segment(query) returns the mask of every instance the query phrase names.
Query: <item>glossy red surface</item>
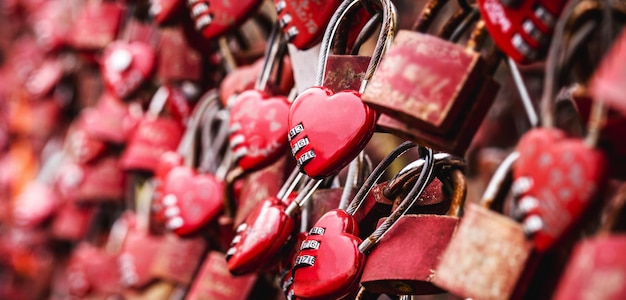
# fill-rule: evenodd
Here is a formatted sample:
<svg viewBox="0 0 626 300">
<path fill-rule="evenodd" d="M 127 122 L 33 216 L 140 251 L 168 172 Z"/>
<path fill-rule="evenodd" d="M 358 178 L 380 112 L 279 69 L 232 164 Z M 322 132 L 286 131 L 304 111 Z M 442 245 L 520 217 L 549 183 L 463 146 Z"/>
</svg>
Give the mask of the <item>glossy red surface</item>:
<svg viewBox="0 0 626 300">
<path fill-rule="evenodd" d="M 377 112 L 362 102 L 360 93 L 353 91 L 344 91 L 333 94 L 329 89 L 322 87 L 312 87 L 298 96 L 292 105 L 289 116 L 289 124 L 290 132 L 300 125 L 302 129 L 291 135 L 290 144 L 294 155 L 301 170 L 311 177 L 316 178 L 326 177 L 337 172 L 357 156 L 359 152 L 363 149 L 374 133 L 377 117 Z M 314 151 L 315 155 L 312 159 L 307 159 L 306 154 Z M 298 147 L 295 152 L 294 146 Z"/>
</svg>

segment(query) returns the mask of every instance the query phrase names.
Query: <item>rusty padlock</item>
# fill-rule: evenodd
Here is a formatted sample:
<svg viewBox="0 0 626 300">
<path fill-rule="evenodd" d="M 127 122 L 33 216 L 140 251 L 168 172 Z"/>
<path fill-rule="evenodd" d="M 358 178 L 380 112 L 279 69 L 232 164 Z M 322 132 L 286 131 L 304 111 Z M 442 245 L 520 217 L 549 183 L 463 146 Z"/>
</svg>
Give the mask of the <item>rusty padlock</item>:
<svg viewBox="0 0 626 300">
<path fill-rule="evenodd" d="M 364 102 L 384 114 L 378 122 L 379 130 L 392 133 L 438 150 L 456 155 L 463 156 L 495 98 L 499 85 L 489 76 L 496 70 L 498 54 L 486 59 L 478 51 L 482 45 L 486 36 L 486 32 L 483 21 L 478 20 L 466 47 L 456 43 L 462 33 L 474 20 L 476 13 L 469 15 L 459 26 L 454 34 L 447 40 L 440 37 L 419 32 L 400 30 L 381 62 L 380 67 L 365 90 L 363 97 Z M 429 20 L 432 5 L 439 5 L 439 0 L 433 0 L 422 13 L 421 19 Z"/>
<path fill-rule="evenodd" d="M 622 254 L 626 246 L 626 236 L 622 234 L 626 191 L 626 185 L 622 184 L 614 198 L 611 209 L 608 213 L 607 217 L 596 234 L 579 242 L 575 246 L 562 276 L 556 289 L 553 299 L 623 299 L 626 295 L 626 261 Z"/>
<path fill-rule="evenodd" d="M 438 265 L 441 255 L 446 248 L 456 229 L 466 196 L 466 187 L 465 176 L 461 170 L 455 168 L 444 172 L 449 174 L 453 189 L 452 201 L 447 215 L 425 214 L 409 214 L 402 216 L 380 241 L 379 245 L 371 251 L 366 262 L 361 280 L 361 284 L 370 292 L 394 295 L 410 295 L 443 293 L 444 291 L 432 284 L 432 280 L 436 275 L 434 271 Z"/>
<path fill-rule="evenodd" d="M 257 274 L 251 274 L 239 276 L 234 276 L 229 272 L 224 254 L 216 251 L 210 251 L 205 259 L 203 264 L 188 292 L 187 299 L 209 300 L 214 299 L 243 300 L 248 299 L 258 276 Z"/>
<path fill-rule="evenodd" d="M 511 183 L 511 168 L 519 156 L 518 152 L 512 152 L 498 169 L 487 187 L 479 205 L 470 203 L 467 207 L 456 233 L 452 238 L 447 248 L 442 255 L 433 283 L 455 295 L 480 299 L 505 299 L 516 298 L 515 291 L 521 277 L 526 268 L 532 249 L 532 243 L 527 240 L 522 225 L 510 218 L 488 209 L 495 201 L 502 202 L 506 197 L 507 188 Z"/>
<path fill-rule="evenodd" d="M 154 172 L 157 165 L 162 154 L 167 151 L 172 151 L 176 149 L 183 134 L 183 124 L 170 117 L 160 116 L 160 112 L 164 109 L 167 99 L 167 94 L 160 93 L 156 93 L 151 100 L 147 113 L 139 123 L 129 138 L 129 141 L 120 158 L 120 165 L 126 171 L 132 171 L 137 170 L 141 171 Z"/>
</svg>

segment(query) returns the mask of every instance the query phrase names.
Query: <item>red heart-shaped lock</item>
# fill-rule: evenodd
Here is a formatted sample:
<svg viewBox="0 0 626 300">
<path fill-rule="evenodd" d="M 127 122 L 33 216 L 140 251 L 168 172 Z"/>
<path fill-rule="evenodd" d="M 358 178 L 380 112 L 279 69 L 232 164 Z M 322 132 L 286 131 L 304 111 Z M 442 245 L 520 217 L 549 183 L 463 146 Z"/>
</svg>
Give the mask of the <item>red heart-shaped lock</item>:
<svg viewBox="0 0 626 300">
<path fill-rule="evenodd" d="M 231 248 L 227 251 L 226 256 L 229 271 L 235 275 L 241 275 L 256 272 L 274 264 L 278 257 L 278 253 L 281 248 L 287 241 L 293 232 L 296 225 L 295 219 L 285 213 L 286 204 L 276 197 L 271 197 L 258 204 L 246 219 L 244 223 L 240 224 L 237 229 L 237 234 L 231 244 Z M 296 197 L 289 197 L 292 200 Z"/>
<path fill-rule="evenodd" d="M 151 235 L 135 227 L 129 230 L 124 241 L 123 247 L 117 258 L 117 264 L 121 277 L 121 283 L 123 287 L 139 288 L 143 287 L 155 279 L 150 272 L 155 256 L 162 242 L 163 237 Z"/>
<path fill-rule="evenodd" d="M 256 12 L 263 1 L 257 0 L 241 0 L 236 2 L 228 0 L 188 0 L 188 5 L 190 9 L 191 16 L 195 23 L 195 28 L 201 32 L 206 39 L 213 39 L 227 33 L 240 25 Z"/>
<path fill-rule="evenodd" d="M 131 136 L 127 145 L 120 159 L 120 163 L 123 169 L 128 170 L 142 170 L 154 172 L 154 168 L 158 165 L 161 155 L 167 151 L 174 151 L 177 147 L 184 132 L 183 127 L 179 122 L 172 119 L 162 118 L 145 118 L 138 124 L 136 129 Z"/>
<path fill-rule="evenodd" d="M 301 245 L 299 254 L 294 264 L 294 274 L 293 289 L 295 296 L 305 299 L 338 299 L 352 292 L 358 283 L 365 263 L 365 255 L 359 251 L 358 247 L 361 242 L 359 237 L 358 225 L 355 219 L 343 210 L 336 209 L 328 212 L 317 221 L 310 231 L 309 235 Z"/>
<path fill-rule="evenodd" d="M 224 200 L 224 187 L 222 182 L 210 174 L 198 174 L 194 169 L 184 166 L 172 168 L 164 180 L 162 189 L 163 197 L 161 201 L 164 210 L 163 213 L 168 220 L 166 226 L 180 236 L 187 235 L 197 231 L 217 216 L 222 211 Z"/>
<path fill-rule="evenodd" d="M 308 89 L 296 98 L 291 107 L 289 118 L 289 132 L 288 136 L 293 154 L 301 170 L 311 177 L 316 178 L 322 178 L 331 175 L 347 165 L 363 149 L 374 133 L 377 117 L 377 112 L 362 102 L 360 93 L 353 91 L 345 91 L 334 94 L 331 90 L 324 87 L 314 87 Z"/>
<path fill-rule="evenodd" d="M 153 17 L 157 24 L 163 24 L 167 22 L 174 21 L 184 10 L 184 0 L 149 0 L 150 4 L 149 13 Z"/>
<path fill-rule="evenodd" d="M 104 82 L 108 90 L 120 98 L 125 98 L 133 93 L 150 77 L 156 66 L 156 54 L 153 48 L 149 45 L 143 42 L 137 41 L 131 42 L 115 41 L 107 46 L 103 52 L 101 70 Z"/>
<path fill-rule="evenodd" d="M 229 142 L 238 164 L 243 170 L 250 171 L 258 170 L 272 164 L 286 151 L 287 141 L 285 134 L 288 130 L 287 122 L 290 104 L 286 97 L 278 96 L 271 97 L 263 92 L 255 90 L 249 90 L 239 95 L 232 107 L 229 125 L 231 134 Z"/>
<path fill-rule="evenodd" d="M 53 189 L 44 183 L 35 181 L 34 181 L 27 184 L 19 195 L 15 199 L 13 210 L 13 217 L 16 224 L 22 226 L 36 226 L 40 224 L 51 216 L 59 205 L 59 201 L 58 196 Z"/>
<path fill-rule="evenodd" d="M 263 60 L 259 58 L 254 64 L 241 66 L 226 75 L 222 81 L 220 88 L 220 97 L 225 107 L 230 106 L 228 102 L 233 97 L 247 90 L 253 89 L 258 76 L 261 72 L 263 65 Z"/>
<path fill-rule="evenodd" d="M 303 50 L 307 49 L 320 42 L 325 29 L 333 14 L 342 2 L 338 0 L 326 1 L 279 0 L 275 0 L 275 4 L 282 27 L 289 41 L 299 49 Z"/>
<path fill-rule="evenodd" d="M 110 43 L 115 39 L 120 28 L 124 12 L 124 8 L 116 2 L 86 2 L 80 13 L 73 24 L 71 32 L 69 36 L 69 41 L 72 46 L 78 49 L 92 50 L 106 47 Z"/>
<path fill-rule="evenodd" d="M 524 226 L 532 231 L 536 249 L 541 252 L 549 249 L 568 234 L 570 230 L 578 224 L 602 191 L 607 174 L 607 160 L 605 154 L 600 150 L 588 147 L 582 139 L 568 137 L 554 129 L 535 129 L 525 134 L 520 141 L 517 148 L 520 154 L 514 173 L 515 182 L 513 192 L 519 199 L 518 204 L 520 208 L 527 213 L 524 219 Z"/>
</svg>

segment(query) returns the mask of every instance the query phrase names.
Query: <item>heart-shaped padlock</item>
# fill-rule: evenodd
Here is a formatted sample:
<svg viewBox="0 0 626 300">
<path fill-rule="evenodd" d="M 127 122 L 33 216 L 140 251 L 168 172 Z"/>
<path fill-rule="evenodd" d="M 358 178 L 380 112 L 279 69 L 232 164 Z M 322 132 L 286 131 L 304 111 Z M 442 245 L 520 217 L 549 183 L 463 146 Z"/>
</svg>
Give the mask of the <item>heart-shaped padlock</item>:
<svg viewBox="0 0 626 300">
<path fill-rule="evenodd" d="M 293 104 L 289 116 L 289 138 L 292 151 L 302 171 L 314 178 L 327 177 L 342 168 L 364 148 L 374 132 L 377 116 L 377 112 L 363 103 L 359 93 L 355 91 L 346 91 L 333 94 L 332 90 L 322 87 L 315 87 L 307 90 L 299 96 Z M 325 113 L 320 113 L 320 108 L 324 108 Z"/>
<path fill-rule="evenodd" d="M 115 41 L 107 46 L 103 52 L 101 69 L 104 82 L 108 90 L 120 98 L 126 98 L 135 92 L 152 74 L 156 65 L 156 54 L 154 49 L 149 45 L 143 42 L 137 41 L 131 42 Z"/>
<path fill-rule="evenodd" d="M 568 234 L 580 221 L 600 194 L 603 188 L 607 174 L 608 162 L 605 153 L 600 150 L 587 146 L 583 139 L 569 137 L 555 129 L 535 129 L 525 134 L 520 141 L 517 148 L 520 155 L 514 173 L 514 180 L 513 193 L 518 199 L 518 207 L 524 214 L 524 226 L 526 231 L 531 233 L 537 250 L 544 251 L 549 249 Z"/>
<path fill-rule="evenodd" d="M 229 271 L 235 275 L 241 275 L 256 272 L 268 266 L 273 265 L 276 261 L 277 253 L 287 241 L 293 232 L 296 226 L 296 220 L 285 213 L 287 204 L 276 197 L 269 197 L 257 205 L 244 222 L 237 227 L 237 234 L 231 244 L 231 248 L 227 251 L 226 256 Z M 293 194 L 287 201 L 293 200 Z"/>
<path fill-rule="evenodd" d="M 199 174 L 192 168 L 185 166 L 180 166 L 172 169 L 164 179 L 162 191 L 163 194 L 162 203 L 164 207 L 164 212 L 170 219 L 166 226 L 178 235 L 186 235 L 195 232 L 203 226 L 209 221 L 213 219 L 222 211 L 224 200 L 224 190 L 223 183 L 214 176 L 210 174 Z"/>
<path fill-rule="evenodd" d="M 287 147 L 287 140 L 284 133 L 288 131 L 287 121 L 290 104 L 286 97 L 280 96 L 270 96 L 259 90 L 248 90 L 238 96 L 231 109 L 231 116 L 229 121 L 231 130 L 230 145 L 239 166 L 246 171 L 252 171 L 261 169 L 273 163 L 284 154 Z"/>
<path fill-rule="evenodd" d="M 311 229 L 307 238 L 300 246 L 300 251 L 294 263 L 294 276 L 293 289 L 296 296 L 305 299 L 338 299 L 344 296 L 359 283 L 359 275 L 362 271 L 365 261 L 365 255 L 358 248 L 361 241 L 359 237 L 358 225 L 353 217 L 344 210 L 332 210 L 321 217 Z M 326 254 L 342 252 L 340 256 L 330 256 Z M 324 263 L 316 262 L 317 257 L 323 258 Z M 336 293 L 328 293 L 329 290 L 338 292 Z M 311 295 L 322 295 L 320 297 Z"/>
<path fill-rule="evenodd" d="M 313 1 L 289 0 L 274 0 L 275 4 L 281 26 L 287 37 L 290 42 L 299 49 L 303 50 L 307 49 L 320 42 L 327 24 L 335 11 L 342 2 L 337 0 L 321 2 Z"/>
<path fill-rule="evenodd" d="M 378 114 L 361 101 L 361 93 L 373 75 L 382 55 L 386 49 L 387 41 L 392 38 L 396 27 L 396 19 L 393 4 L 387 1 L 371 6 L 382 11 L 383 23 L 376 46 L 366 73 L 362 81 L 360 91 L 344 91 L 334 94 L 331 90 L 320 86 L 324 81 L 324 73 L 326 66 L 326 59 L 341 23 L 346 21 L 345 15 L 359 10 L 362 6 L 356 1 L 343 3 L 335 12 L 327 28 L 322 42 L 316 86 L 306 90 L 298 96 L 292 105 L 289 116 L 289 129 L 288 137 L 293 154 L 301 170 L 312 178 L 322 178 L 331 175 L 347 165 L 368 143 L 374 132 Z M 320 107 L 328 108 L 324 114 L 319 113 Z"/>
<path fill-rule="evenodd" d="M 149 13 L 154 19 L 157 24 L 162 25 L 169 22 L 174 21 L 178 17 L 180 17 L 180 14 L 184 12 L 184 0 L 149 0 L 150 4 Z"/>
<path fill-rule="evenodd" d="M 253 15 L 263 2 L 258 0 L 243 0 L 236 2 L 221 0 L 187 0 L 191 16 L 194 21 L 196 29 L 202 33 L 205 38 L 212 39 L 223 35 L 234 29 L 240 25 Z"/>
</svg>

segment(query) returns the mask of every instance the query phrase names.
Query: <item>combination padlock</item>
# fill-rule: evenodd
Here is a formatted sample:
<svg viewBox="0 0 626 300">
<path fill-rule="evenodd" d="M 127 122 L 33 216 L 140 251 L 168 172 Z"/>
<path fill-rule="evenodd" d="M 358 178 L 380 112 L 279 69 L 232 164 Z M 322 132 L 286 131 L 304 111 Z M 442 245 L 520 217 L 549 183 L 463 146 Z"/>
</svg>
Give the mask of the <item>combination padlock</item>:
<svg viewBox="0 0 626 300">
<path fill-rule="evenodd" d="M 327 62 L 327 58 L 331 50 L 331 44 L 335 41 L 339 27 L 344 23 L 349 15 L 362 7 L 360 1 L 344 2 L 334 14 L 327 28 L 322 42 L 316 86 L 308 89 L 298 96 L 292 105 L 289 116 L 289 132 L 288 137 L 293 154 L 301 171 L 312 177 L 318 179 L 331 175 L 347 165 L 363 149 L 373 135 L 377 118 L 377 113 L 367 105 L 362 102 L 361 94 L 377 68 L 381 56 L 385 51 L 389 42 L 393 37 L 396 29 L 396 21 L 395 8 L 390 1 L 377 1 L 372 7 L 381 12 L 383 17 L 382 26 L 376 46 L 366 73 L 363 77 L 360 91 L 348 90 L 335 93 L 322 85 L 324 81 L 324 72 Z M 319 107 L 324 107 L 327 113 L 320 114 Z"/>
<path fill-rule="evenodd" d="M 568 1 L 564 0 L 553 1 L 541 0 L 478 0 L 478 6 L 488 29 L 496 44 L 510 57 L 520 63 L 529 63 L 545 57 L 555 25 Z"/>
</svg>

